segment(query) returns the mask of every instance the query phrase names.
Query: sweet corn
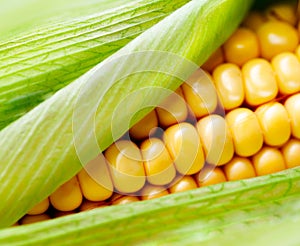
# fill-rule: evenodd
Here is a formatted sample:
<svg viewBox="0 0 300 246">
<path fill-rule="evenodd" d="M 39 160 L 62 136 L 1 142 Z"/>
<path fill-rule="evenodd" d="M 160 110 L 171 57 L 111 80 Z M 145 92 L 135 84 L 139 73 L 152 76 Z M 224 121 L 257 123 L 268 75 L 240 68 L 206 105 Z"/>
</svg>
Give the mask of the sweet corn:
<svg viewBox="0 0 300 246">
<path fill-rule="evenodd" d="M 247 157 L 253 155 L 258 152 L 261 148 L 263 144 L 263 137 L 261 129 L 257 118 L 255 114 L 250 109 L 244 108 L 238 108 L 229 112 L 226 116 L 226 120 L 228 125 L 231 132 L 232 137 L 234 145 L 235 153 L 240 156 Z"/>
<path fill-rule="evenodd" d="M 284 106 L 277 102 L 272 102 L 259 106 L 255 112 L 260 124 L 260 126 L 264 136 L 264 142 L 271 146 L 280 146 L 284 144 L 290 138 L 291 132 L 290 120 L 287 112 Z"/>
<path fill-rule="evenodd" d="M 176 170 L 173 164 L 171 157 L 162 140 L 155 138 L 151 138 L 145 140 L 141 145 L 141 149 L 144 162 L 144 167 L 148 182 L 154 185 L 165 185 L 171 182 L 175 178 L 176 174 Z"/>
<path fill-rule="evenodd" d="M 265 60 L 260 58 L 256 58 L 247 62 L 242 69 L 243 78 L 245 91 L 245 97 L 247 104 L 253 106 L 257 106 L 272 100 L 275 98 L 278 92 L 278 88 L 275 75 L 273 70 L 271 64 Z"/>
<path fill-rule="evenodd" d="M 139 190 L 144 186 L 145 181 L 145 175 L 142 158 L 141 154 L 139 149 L 132 141 L 122 140 L 115 143 L 108 148 L 105 152 L 105 157 L 109 165 L 109 169 L 110 173 L 114 186 L 119 192 L 124 193 L 131 193 L 135 192 Z"/>
<path fill-rule="evenodd" d="M 102 155 L 100 155 L 94 160 L 88 163 L 77 175 L 83 196 L 87 199 L 91 201 L 101 201 L 105 200 L 112 195 L 113 186 L 109 174 L 105 161 Z"/>
<path fill-rule="evenodd" d="M 233 35 L 227 40 L 223 46 L 224 48 L 225 60 L 228 62 L 233 63 L 239 66 L 241 66 L 248 61 L 254 58 L 255 58 L 259 57 L 260 53 L 259 43 L 256 34 L 250 29 L 241 27 L 237 29 Z"/>
<path fill-rule="evenodd" d="M 76 176 L 58 188 L 55 192 L 51 194 L 49 198 L 52 205 L 55 209 L 62 211 L 71 211 L 77 209 L 80 205 L 83 199 L 81 191 L 77 177 Z"/>
<path fill-rule="evenodd" d="M 180 87 L 174 92 L 176 93 L 171 94 L 160 106 L 156 108 L 156 110 L 158 117 L 159 122 L 162 127 L 167 127 L 177 123 L 182 122 L 187 118 L 188 114 L 188 110 L 186 104 L 186 103 L 183 98 L 183 94 Z"/>
<path fill-rule="evenodd" d="M 104 207 L 108 205 L 107 202 L 103 201 L 97 202 L 93 202 L 88 200 L 84 200 L 79 208 L 79 211 L 85 211 L 101 207 Z"/>
<path fill-rule="evenodd" d="M 26 215 L 20 220 L 20 224 L 22 225 L 26 224 L 30 224 L 38 222 L 48 220 L 52 218 L 47 214 L 40 214 L 38 215 Z"/>
<path fill-rule="evenodd" d="M 285 162 L 282 153 L 278 149 L 266 146 L 261 149 L 258 153 L 253 156 L 253 164 L 256 172 L 259 176 L 273 173 L 284 170 L 286 168 L 285 166 Z"/>
<path fill-rule="evenodd" d="M 298 32 L 294 27 L 289 24 L 285 22 L 279 21 L 268 21 L 260 26 L 260 27 L 257 31 L 258 38 L 260 43 L 261 51 L 261 56 L 266 59 L 270 60 L 276 55 L 280 54 L 282 52 L 294 52 L 299 42 Z"/>
<path fill-rule="evenodd" d="M 287 168 L 292 168 L 298 166 L 300 166 L 300 154 L 299 156 L 300 150 L 300 140 L 296 139 L 291 139 L 282 147 L 282 151 L 283 155 L 286 165 Z"/>
<path fill-rule="evenodd" d="M 133 126 L 130 128 L 129 132 L 131 137 L 135 138 L 133 139 L 141 140 L 146 138 L 150 136 L 148 135 L 154 134 L 157 126 L 158 126 L 158 121 L 157 117 L 156 112 L 157 111 L 153 110 L 148 114 L 141 120 Z"/>
<path fill-rule="evenodd" d="M 194 115 L 198 118 L 202 117 L 214 112 L 216 108 L 218 103 L 218 99 L 216 91 L 211 79 L 202 73 L 194 73 L 188 81 L 188 83 L 184 83 L 181 87 L 183 91 L 184 97 L 186 101 L 191 109 Z"/>
<path fill-rule="evenodd" d="M 47 211 L 47 210 L 49 207 L 49 199 L 47 198 L 43 200 L 32 208 L 32 209 L 27 212 L 28 215 L 35 215 L 42 214 Z"/>
<path fill-rule="evenodd" d="M 197 184 L 193 177 L 187 175 L 179 179 L 179 181 L 178 181 L 169 188 L 170 193 L 175 193 L 180 192 L 197 188 Z"/>
<path fill-rule="evenodd" d="M 258 31 L 257 30 L 261 25 L 267 21 L 267 17 L 262 13 L 258 11 L 251 11 L 248 15 L 243 22 L 243 26 L 244 26 L 254 31 Z"/>
<path fill-rule="evenodd" d="M 207 116 L 198 121 L 197 127 L 206 157 L 206 161 L 211 164 L 222 165 L 229 161 L 232 157 L 234 153 L 233 141 L 226 122 L 224 118 L 218 115 L 214 115 Z"/>
<path fill-rule="evenodd" d="M 216 67 L 213 72 L 213 78 L 221 103 L 225 110 L 230 110 L 240 106 L 244 100 L 244 89 L 241 71 L 237 65 L 229 63 L 225 63 Z"/>
<path fill-rule="evenodd" d="M 178 172 L 184 175 L 189 175 L 194 174 L 199 171 L 203 167 L 204 163 L 204 157 L 203 150 L 201 145 L 200 138 L 194 126 L 188 123 L 181 123 L 170 127 L 165 131 L 163 138 L 169 152 L 174 162 L 176 168 Z"/>
<path fill-rule="evenodd" d="M 218 167 L 217 167 L 213 169 L 203 178 L 199 172 L 199 175 L 196 175 L 196 180 L 198 184 L 199 187 L 207 186 L 220 183 L 225 182 L 227 181 L 226 177 L 222 169 Z"/>
<path fill-rule="evenodd" d="M 169 191 L 165 188 L 167 187 L 161 186 L 155 186 L 148 184 L 141 190 L 141 199 L 144 200 L 148 200 L 161 197 L 169 194 Z"/>
<path fill-rule="evenodd" d="M 136 196 L 120 196 L 122 197 L 118 197 L 118 198 L 113 200 L 112 203 L 113 205 L 122 204 L 126 204 L 134 202 L 139 201 L 139 198 Z"/>
<path fill-rule="evenodd" d="M 268 20 L 277 20 L 289 23 L 290 25 L 295 26 L 297 22 L 297 18 L 296 11 L 297 8 L 295 4 L 290 3 L 286 3 L 282 2 L 283 3 L 279 3 L 272 5 L 266 9 L 265 14 Z"/>
<path fill-rule="evenodd" d="M 202 67 L 209 73 L 197 72 L 163 102 L 129 130 L 129 134 L 133 141 L 119 140 L 110 146 L 104 153 L 88 164 L 72 179 L 57 189 L 52 195 L 35 206 L 18 223 L 24 224 L 96 208 L 157 198 L 169 194 L 234 180 L 239 180 L 272 173 L 300 165 L 300 48 L 298 34 L 295 27 L 297 18 L 291 5 L 282 3 L 271 6 L 265 13 L 251 12 L 240 27 L 223 45 L 214 52 Z M 159 127 L 161 132 L 156 134 Z"/>
<path fill-rule="evenodd" d="M 226 176 L 229 181 L 232 180 L 238 180 L 245 179 L 253 177 L 257 176 L 256 175 L 254 168 L 251 162 L 248 158 L 240 157 L 234 157 L 233 159 L 224 166 L 224 171 Z"/>
<path fill-rule="evenodd" d="M 284 52 L 274 56 L 272 60 L 272 64 L 277 80 L 280 94 L 287 95 L 292 94 L 300 91 L 300 62 L 296 55 L 294 53 L 288 52 Z"/>
</svg>

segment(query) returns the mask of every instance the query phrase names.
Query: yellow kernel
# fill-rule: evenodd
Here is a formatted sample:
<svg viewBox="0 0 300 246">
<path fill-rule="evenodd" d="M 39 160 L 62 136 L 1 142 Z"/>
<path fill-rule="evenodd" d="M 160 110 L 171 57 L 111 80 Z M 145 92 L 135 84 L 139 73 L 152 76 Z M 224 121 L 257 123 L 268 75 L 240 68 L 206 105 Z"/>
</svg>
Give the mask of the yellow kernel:
<svg viewBox="0 0 300 246">
<path fill-rule="evenodd" d="M 191 76 L 186 83 L 184 83 L 181 87 L 183 91 L 184 97 L 190 108 L 195 116 L 199 118 L 203 116 L 207 115 L 215 111 L 218 103 L 218 98 L 214 84 L 212 78 L 203 71 L 199 70 Z"/>
<path fill-rule="evenodd" d="M 30 210 L 27 213 L 27 214 L 32 215 L 36 215 L 41 214 L 45 212 L 46 212 L 49 207 L 49 201 L 48 196 L 47 198 L 43 200 L 37 204 Z"/>
<path fill-rule="evenodd" d="M 204 178 L 200 177 L 201 173 L 200 171 L 199 175 L 196 175 L 196 181 L 198 182 L 198 186 L 200 186 L 200 187 L 212 185 L 220 183 L 225 182 L 227 181 L 224 173 L 221 168 L 217 167 L 215 167 L 206 174 Z"/>
<path fill-rule="evenodd" d="M 26 224 L 30 224 L 42 221 L 49 220 L 52 218 L 47 214 L 40 214 L 38 215 L 26 215 L 21 219 L 20 224 L 22 225 Z"/>
<path fill-rule="evenodd" d="M 276 78 L 272 68 L 271 64 L 263 59 L 257 58 L 248 62 L 243 66 L 242 71 L 244 84 L 245 94 L 245 98 L 247 103 L 252 106 L 257 106 L 272 100 L 275 98 L 278 92 L 278 88 Z"/>
<path fill-rule="evenodd" d="M 223 52 L 221 47 L 219 47 L 208 59 L 201 67 L 203 69 L 209 72 L 213 71 L 214 68 L 220 64 L 222 64 L 224 61 L 224 57 Z"/>
<path fill-rule="evenodd" d="M 269 21 L 260 26 L 260 27 L 257 31 L 258 38 L 260 43 L 261 51 L 261 56 L 266 59 L 271 60 L 274 56 L 283 52 L 294 52 L 298 44 L 299 40 L 297 31 L 294 27 L 287 23 L 280 21 Z"/>
<path fill-rule="evenodd" d="M 222 165 L 228 162 L 233 156 L 234 152 L 234 148 L 232 138 L 226 122 L 224 118 L 218 115 L 209 115 L 199 120 L 197 124 L 197 129 L 200 136 L 201 142 L 202 142 L 206 157 L 206 161 L 211 164 L 218 165 Z"/>
<path fill-rule="evenodd" d="M 230 130 L 234 145 L 235 153 L 241 156 L 246 157 L 250 156 L 254 154 L 260 150 L 263 144 L 263 137 L 258 120 L 255 114 L 250 110 L 246 108 L 238 108 L 229 112 L 225 117 Z"/>
<path fill-rule="evenodd" d="M 292 168 L 298 166 L 300 166 L 300 140 L 296 139 L 291 139 L 282 147 L 282 151 L 287 168 Z"/>
<path fill-rule="evenodd" d="M 163 186 L 146 185 L 141 191 L 141 199 L 144 200 L 148 200 L 161 197 L 169 194 L 169 191 Z"/>
<path fill-rule="evenodd" d="M 185 176 L 181 178 L 174 184 L 169 188 L 170 193 L 176 193 L 185 191 L 190 190 L 197 188 L 197 185 L 194 179 L 190 176 Z"/>
<path fill-rule="evenodd" d="M 256 31 L 261 25 L 267 21 L 267 20 L 266 16 L 261 13 L 262 12 L 256 11 L 251 11 L 248 15 L 243 22 L 243 25 L 248 28 L 254 31 Z"/>
<path fill-rule="evenodd" d="M 224 166 L 224 171 L 226 176 L 229 181 L 246 179 L 249 178 L 254 177 L 256 176 L 254 168 L 251 162 L 248 158 L 240 157 L 234 157 L 231 161 Z"/>
<path fill-rule="evenodd" d="M 148 137 L 149 137 L 150 134 L 154 132 L 151 131 L 155 131 L 155 129 L 158 125 L 158 121 L 155 110 L 153 110 L 142 119 L 137 123 L 129 129 L 130 136 L 138 140 L 144 139 Z"/>
<path fill-rule="evenodd" d="M 102 201 L 108 199 L 112 195 L 113 189 L 112 181 L 111 181 L 109 173 L 105 159 L 103 155 L 98 155 L 95 159 L 89 162 L 77 175 L 80 186 L 84 197 L 91 201 Z"/>
<path fill-rule="evenodd" d="M 139 201 L 139 198 L 136 196 L 123 196 L 119 198 L 115 200 L 114 200 L 112 204 L 115 205 L 122 204 L 126 204 L 134 202 Z"/>
<path fill-rule="evenodd" d="M 250 29 L 241 27 L 239 28 L 238 28 L 224 44 L 223 46 L 225 58 L 226 61 L 241 66 L 246 62 L 254 58 L 255 58 L 259 57 L 260 53 L 258 40 L 256 34 Z"/>
<path fill-rule="evenodd" d="M 132 193 L 137 191 L 141 189 L 144 185 L 146 179 L 143 164 L 142 157 L 139 149 L 133 142 L 125 140 L 120 140 L 111 145 L 105 152 L 105 156 L 108 163 L 109 169 L 114 186 L 119 192 L 124 193 Z"/>
<path fill-rule="evenodd" d="M 189 175 L 194 174 L 199 171 L 204 165 L 204 156 L 199 136 L 195 127 L 188 123 L 179 123 L 168 128 L 164 133 L 163 138 L 167 148 L 178 172 L 185 175 Z"/>
<path fill-rule="evenodd" d="M 55 209 L 62 211 L 71 211 L 79 207 L 82 201 L 82 195 L 78 180 L 76 176 L 71 179 L 59 187 L 55 192 L 51 194 L 49 198 L 52 205 Z"/>
<path fill-rule="evenodd" d="M 160 126 L 167 127 L 177 123 L 180 122 L 184 121 L 187 117 L 188 115 L 188 111 L 186 103 L 184 99 L 183 98 L 183 94 L 180 87 L 176 90 L 176 93 L 173 93 L 160 104 L 156 109 Z"/>
<path fill-rule="evenodd" d="M 282 153 L 278 149 L 270 147 L 263 147 L 258 153 L 253 156 L 253 163 L 256 173 L 258 176 L 275 173 L 281 171 L 285 169 L 285 164 L 284 159 Z"/>
<path fill-rule="evenodd" d="M 281 2 L 283 3 L 277 3 L 270 6 L 266 9 L 265 14 L 268 20 L 277 20 L 289 23 L 290 25 L 295 26 L 297 22 L 297 16 L 296 9 L 297 9 L 295 5 L 291 3 L 285 3 Z"/>
<path fill-rule="evenodd" d="M 87 200 L 84 200 L 79 208 L 79 211 L 84 211 L 91 210 L 96 208 L 105 207 L 108 205 L 107 202 L 101 201 L 95 202 Z"/>
<path fill-rule="evenodd" d="M 244 90 L 241 70 L 237 65 L 228 63 L 217 66 L 213 72 L 213 78 L 216 88 L 221 100 L 224 109 L 229 110 L 238 107 L 243 103 L 244 99 Z"/>
<path fill-rule="evenodd" d="M 276 55 L 272 60 L 272 65 L 276 75 L 277 80 L 280 93 L 286 95 L 295 93 L 300 91 L 300 63 L 298 58 L 297 57 L 294 53 L 287 52 L 283 52 L 283 53 Z"/>
<path fill-rule="evenodd" d="M 290 119 L 292 130 L 292 135 L 296 138 L 300 139 L 300 93 L 294 95 L 289 97 L 286 101 L 284 105 L 288 113 Z"/>
<path fill-rule="evenodd" d="M 148 182 L 154 185 L 164 185 L 169 183 L 175 178 L 176 174 L 176 170 L 173 164 L 173 160 L 172 160 L 170 155 L 164 144 L 161 139 L 155 138 L 151 138 L 144 141 L 141 145 L 141 149 L 142 155 L 144 162 L 144 166 L 147 177 Z"/>
<path fill-rule="evenodd" d="M 264 138 L 265 143 L 271 146 L 280 146 L 287 142 L 290 137 L 291 133 L 291 129 L 289 117 L 287 112 L 284 106 L 277 102 L 271 102 L 266 104 L 262 105 L 256 109 L 255 113 L 259 121 Z"/>
</svg>

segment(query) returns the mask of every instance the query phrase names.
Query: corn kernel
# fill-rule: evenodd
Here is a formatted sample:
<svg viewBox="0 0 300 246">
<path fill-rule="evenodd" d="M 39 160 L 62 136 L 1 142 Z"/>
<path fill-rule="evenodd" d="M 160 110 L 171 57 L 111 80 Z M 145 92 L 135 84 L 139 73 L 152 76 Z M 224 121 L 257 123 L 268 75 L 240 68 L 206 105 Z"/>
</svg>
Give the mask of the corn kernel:
<svg viewBox="0 0 300 246">
<path fill-rule="evenodd" d="M 257 106 L 272 100 L 275 98 L 278 92 L 278 88 L 276 78 L 272 68 L 271 64 L 263 59 L 257 58 L 248 62 L 243 66 L 242 71 L 244 84 L 245 94 L 245 98 L 247 103 L 252 106 Z"/>
<path fill-rule="evenodd" d="M 277 102 L 272 102 L 259 106 L 255 112 L 260 124 L 263 134 L 265 143 L 271 146 L 280 146 L 287 142 L 290 137 L 291 133 L 291 129 L 289 117 L 287 112 L 284 106 Z"/>
<path fill-rule="evenodd" d="M 163 136 L 164 141 L 173 161 L 178 172 L 185 175 L 189 175 L 194 174 L 199 171 L 203 167 L 204 163 L 204 156 L 199 136 L 195 127 L 188 123 L 181 123 L 172 126 L 168 128 L 165 132 Z"/>
<path fill-rule="evenodd" d="M 32 215 L 36 215 L 41 214 L 45 212 L 46 212 L 49 207 L 49 201 L 48 196 L 47 198 L 43 200 L 39 203 L 35 205 L 32 209 L 27 212 L 27 214 Z"/>
<path fill-rule="evenodd" d="M 198 121 L 197 125 L 197 129 L 200 136 L 201 142 L 202 142 L 206 157 L 206 161 L 211 164 L 222 165 L 226 163 L 233 157 L 234 151 L 233 143 L 231 135 L 226 122 L 224 118 L 218 115 L 211 115 L 203 118 Z"/>
<path fill-rule="evenodd" d="M 295 26 L 297 22 L 297 18 L 296 9 L 297 9 L 295 5 L 290 3 L 276 3 L 267 8 L 267 9 L 265 12 L 267 19 L 272 20 L 277 20 L 285 22 L 293 26 Z"/>
<path fill-rule="evenodd" d="M 176 193 L 185 191 L 197 188 L 197 184 L 193 178 L 194 177 L 189 176 L 185 175 L 187 176 L 184 176 L 177 181 L 170 187 L 169 188 L 170 193 Z"/>
<path fill-rule="evenodd" d="M 133 126 L 129 129 L 130 136 L 138 140 L 144 139 L 148 137 L 149 137 L 150 134 L 154 133 L 155 129 L 158 125 L 158 121 L 155 110 L 153 110 L 148 114 L 146 116 Z"/>
<path fill-rule="evenodd" d="M 102 201 L 108 199 L 112 195 L 113 189 L 112 181 L 111 181 L 108 169 L 103 155 L 98 155 L 95 159 L 91 161 L 78 173 L 77 177 L 84 197 L 91 201 Z"/>
<path fill-rule="evenodd" d="M 257 31 L 258 38 L 260 43 L 262 57 L 271 60 L 274 56 L 279 54 L 282 52 L 294 52 L 298 44 L 299 40 L 297 31 L 294 27 L 287 23 L 279 21 L 269 21 L 260 26 L 260 27 Z"/>
<path fill-rule="evenodd" d="M 226 61 L 241 66 L 248 61 L 254 58 L 255 58 L 259 57 L 260 53 L 258 40 L 256 34 L 251 30 L 247 28 L 240 27 L 235 31 L 229 39 L 225 42 L 223 46 L 225 58 Z"/>
<path fill-rule="evenodd" d="M 213 78 L 216 88 L 221 100 L 224 109 L 229 110 L 238 107 L 243 103 L 244 99 L 244 90 L 241 70 L 239 68 L 237 65 L 228 63 L 217 66 L 213 72 Z"/>
<path fill-rule="evenodd" d="M 200 71 L 196 71 L 188 80 L 187 83 L 185 83 L 181 86 L 183 91 L 184 97 L 189 106 L 193 113 L 197 118 L 207 115 L 215 111 L 218 103 L 218 97 L 211 77 L 205 73 Z"/>
<path fill-rule="evenodd" d="M 281 171 L 285 169 L 285 164 L 284 159 L 282 153 L 278 149 L 266 146 L 261 149 L 258 153 L 253 156 L 253 164 L 256 172 L 258 176 L 270 174 Z"/>
<path fill-rule="evenodd" d="M 119 192 L 124 193 L 132 193 L 137 191 L 141 189 L 144 185 L 146 180 L 145 175 L 142 158 L 141 154 L 139 149 L 133 142 L 125 140 L 121 140 L 116 142 L 108 148 L 105 152 L 105 156 L 108 163 L 110 173 L 114 186 Z"/>
<path fill-rule="evenodd" d="M 51 194 L 49 198 L 52 205 L 55 209 L 62 211 L 71 211 L 79 207 L 82 201 L 82 195 L 78 180 L 76 176 L 71 179 L 59 187 L 55 192 Z"/>
<path fill-rule="evenodd" d="M 280 93 L 286 95 L 292 94 L 300 91 L 300 64 L 299 60 L 295 54 L 288 52 L 283 52 L 283 53 L 276 55 L 272 60 L 272 64 L 274 71 L 275 71 L 279 89 Z"/>
<path fill-rule="evenodd" d="M 21 219 L 20 224 L 22 225 L 26 224 L 30 224 L 38 222 L 47 220 L 51 219 L 49 215 L 47 214 L 41 214 L 37 215 L 26 215 Z"/>
<path fill-rule="evenodd" d="M 184 121 L 187 117 L 188 115 L 188 111 L 185 100 L 183 98 L 183 94 L 180 87 L 179 88 L 161 103 L 156 109 L 156 110 L 158 117 L 159 122 L 162 127 L 167 127 L 178 123 Z"/>
<path fill-rule="evenodd" d="M 126 204 L 134 202 L 139 201 L 139 198 L 136 196 L 123 196 L 119 198 L 115 200 L 114 200 L 112 204 L 115 205 L 122 204 Z"/>
<path fill-rule="evenodd" d="M 168 195 L 169 193 L 169 192 L 164 186 L 160 186 L 146 185 L 141 191 L 141 199 L 144 200 L 148 200 L 152 199 L 157 198 Z"/>
<path fill-rule="evenodd" d="M 101 201 L 95 202 L 87 200 L 84 200 L 79 208 L 79 211 L 85 211 L 95 209 L 95 208 L 104 207 L 108 205 L 107 202 Z"/>
<path fill-rule="evenodd" d="M 287 168 L 292 168 L 298 166 L 300 166 L 300 154 L 299 156 L 300 150 L 300 140 L 296 139 L 291 139 L 282 147 L 282 151 Z"/>
<path fill-rule="evenodd" d="M 261 25 L 267 21 L 267 17 L 260 12 L 256 11 L 251 11 L 248 15 L 243 22 L 243 26 L 244 26 L 254 31 L 256 31 Z"/>
<path fill-rule="evenodd" d="M 144 166 L 147 177 L 148 182 L 154 185 L 164 185 L 169 183 L 175 178 L 176 174 L 176 170 L 174 166 L 170 155 L 164 144 L 160 139 L 156 138 L 151 138 L 144 141 L 141 145 L 141 150 L 144 162 Z"/>
<path fill-rule="evenodd" d="M 260 150 L 263 144 L 263 137 L 258 120 L 255 115 L 252 111 L 246 108 L 238 108 L 229 112 L 225 117 L 231 133 L 234 145 L 235 151 L 238 155 L 245 157 L 251 156 Z"/>
<path fill-rule="evenodd" d="M 225 182 L 227 181 L 224 173 L 221 168 L 217 167 L 215 167 L 208 173 L 207 174 L 204 178 L 200 177 L 201 173 L 200 171 L 199 175 L 196 175 L 196 180 L 198 184 L 198 186 L 202 187 L 216 184 L 220 183 Z"/>
<path fill-rule="evenodd" d="M 248 158 L 240 157 L 234 157 L 231 161 L 224 166 L 224 171 L 226 176 L 229 181 L 246 179 L 249 178 L 254 177 L 256 176 L 254 168 L 251 162 Z"/>
</svg>

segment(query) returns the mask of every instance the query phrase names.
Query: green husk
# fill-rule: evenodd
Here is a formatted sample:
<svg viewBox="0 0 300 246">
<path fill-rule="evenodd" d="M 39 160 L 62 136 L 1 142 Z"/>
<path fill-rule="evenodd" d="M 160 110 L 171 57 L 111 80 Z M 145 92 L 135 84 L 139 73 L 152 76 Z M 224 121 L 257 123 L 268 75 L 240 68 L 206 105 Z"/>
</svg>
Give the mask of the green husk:
<svg viewBox="0 0 300 246">
<path fill-rule="evenodd" d="M 22 33 L 21 37 L 8 39 L 5 43 L 0 41 L 0 130 L 21 116 L 65 86 L 114 53 L 140 34 L 189 1 L 190 0 L 123 0 L 121 7 L 116 7 L 114 1 L 109 4 L 115 7 L 110 9 L 106 2 L 107 10 L 67 21 L 58 21 L 50 25 L 41 27 L 28 34 Z"/>
<path fill-rule="evenodd" d="M 186 245 L 223 246 L 239 245 L 244 246 L 249 245 L 264 246 L 270 244 L 275 246 L 288 245 L 299 245 L 300 237 L 297 231 L 300 224 L 299 208 L 300 168 L 295 168 L 278 173 L 241 181 L 228 182 L 167 196 L 157 199 L 129 204 L 106 207 L 93 210 L 34 224 L 17 227 L 0 231 L 0 244 L 9 245 L 80 245 L 84 244 L 101 245 Z"/>
<path fill-rule="evenodd" d="M 70 85 L 65 87 L 21 118 L 11 124 L 0 132 L 0 182 L 1 186 L 0 195 L 1 199 L 0 208 L 0 226 L 4 227 L 12 224 L 26 213 L 30 208 L 53 192 L 59 186 L 76 174 L 86 163 L 111 144 L 115 138 L 120 137 L 131 125 L 123 125 L 130 120 L 132 115 L 139 112 L 130 123 L 132 125 L 152 109 L 138 111 L 146 106 L 157 105 L 166 95 L 155 88 L 161 88 L 174 90 L 195 70 L 196 66 L 182 67 L 186 59 L 199 65 L 203 63 L 214 50 L 222 44 L 236 28 L 250 7 L 252 0 L 231 0 L 201 1 L 195 0 L 187 4 L 141 35 L 114 55 L 107 61 L 100 64 Z M 152 71 L 136 73 L 120 80 L 113 86 L 114 78 L 123 75 L 125 71 L 132 69 L 136 66 L 149 67 L 154 67 L 158 64 L 165 68 L 160 71 L 169 71 L 165 73 Z M 96 114 L 90 110 L 93 100 L 97 100 L 94 94 L 85 101 L 77 101 L 81 90 L 87 88 L 90 93 L 98 91 L 104 95 L 100 103 Z M 134 96 L 120 115 L 113 119 L 113 112 L 120 103 L 135 91 L 141 92 Z M 117 58 L 131 54 L 140 56 L 138 60 L 129 60 Z M 120 130 L 113 136 L 110 127 L 112 122 L 120 126 Z M 92 146 L 94 138 L 98 141 L 99 147 L 97 154 Z M 80 162 L 81 157 L 76 154 L 82 150 L 86 150 L 84 161 Z M 95 118 L 95 136 L 91 135 L 94 129 L 88 128 Z M 79 124 L 81 128 L 74 134 L 73 123 Z M 78 115 L 78 107 L 80 112 L 88 113 L 87 117 Z M 82 140 L 81 146 L 75 146 L 75 140 Z M 172 59 L 175 56 L 179 57 L 179 63 Z M 182 75 L 180 80 L 172 75 Z M 107 81 L 101 81 L 104 75 Z M 74 114 L 79 117 L 74 119 Z"/>
</svg>

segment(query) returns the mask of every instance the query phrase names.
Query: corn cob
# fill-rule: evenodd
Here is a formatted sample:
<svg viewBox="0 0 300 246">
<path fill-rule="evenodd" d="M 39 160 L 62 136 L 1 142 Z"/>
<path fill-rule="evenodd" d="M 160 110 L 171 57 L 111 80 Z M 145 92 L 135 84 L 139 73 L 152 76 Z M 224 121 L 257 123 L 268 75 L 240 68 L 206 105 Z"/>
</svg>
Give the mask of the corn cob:
<svg viewBox="0 0 300 246">
<path fill-rule="evenodd" d="M 244 26 L 239 28 L 210 58 L 203 66 L 212 80 L 215 87 L 208 86 L 201 91 L 204 85 L 195 80 L 194 85 L 184 84 L 179 88 L 158 107 L 130 129 L 129 134 L 134 143 L 124 137 L 109 147 L 104 153 L 106 161 L 100 157 L 100 162 L 105 162 L 101 174 L 106 176 L 106 181 L 98 183 L 90 179 L 84 169 L 77 175 L 84 200 L 76 203 L 76 199 L 71 199 L 69 211 L 83 211 L 82 206 L 99 207 L 151 199 L 165 195 L 227 181 L 240 180 L 273 173 L 300 165 L 300 118 L 300 45 L 294 15 L 287 19 L 276 19 L 267 12 L 263 15 L 259 15 L 260 21 L 252 20 L 259 13 L 251 13 L 244 22 Z M 46 212 L 48 198 L 31 210 L 28 214 L 37 214 L 31 211 Z M 50 204 L 55 208 L 71 195 L 68 191 L 63 193 L 55 201 Z M 272 33 L 278 36 L 282 42 L 275 43 L 265 38 Z M 218 114 L 219 107 L 224 107 L 225 115 Z M 221 136 L 221 144 L 216 140 L 214 136 Z M 207 100 L 201 100 L 205 96 L 203 91 L 209 96 Z M 277 11 L 278 5 L 273 5 L 268 11 L 273 8 Z M 253 22 L 260 26 L 253 27 Z M 57 190 L 63 190 L 63 186 Z M 99 165 L 99 161 L 94 164 Z"/>
</svg>

